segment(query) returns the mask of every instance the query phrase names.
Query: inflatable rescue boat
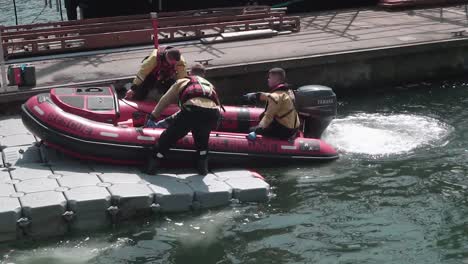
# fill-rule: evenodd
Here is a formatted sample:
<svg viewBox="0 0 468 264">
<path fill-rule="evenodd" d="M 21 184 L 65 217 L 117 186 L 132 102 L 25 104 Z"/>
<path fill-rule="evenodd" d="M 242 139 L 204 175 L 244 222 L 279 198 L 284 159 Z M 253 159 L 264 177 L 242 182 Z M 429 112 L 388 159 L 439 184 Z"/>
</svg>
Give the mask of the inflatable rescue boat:
<svg viewBox="0 0 468 264">
<path fill-rule="evenodd" d="M 118 98 L 117 94 L 112 87 L 77 87 L 54 89 L 49 92 L 31 97 L 22 107 L 22 120 L 25 126 L 45 144 L 77 158 L 111 163 L 128 164 L 140 164 L 144 162 L 163 131 L 159 128 L 144 128 L 145 120 L 154 107 L 155 103 L 132 101 Z M 257 107 L 235 106 L 225 106 L 225 112 L 222 112 L 222 119 L 216 131 L 212 131 L 209 142 L 210 158 L 215 164 L 218 160 L 224 164 L 233 161 L 267 161 L 272 164 L 277 161 L 288 161 L 332 160 L 338 158 L 336 150 L 319 138 L 336 114 L 336 96 L 330 88 L 322 86 L 305 86 L 296 90 L 296 106 L 301 116 L 301 132 L 299 136 L 289 141 L 259 136 L 254 142 L 246 138 L 249 127 L 258 124 L 263 109 Z M 179 140 L 168 155 L 168 160 L 188 160 L 195 151 L 193 138 L 190 133 L 185 137 Z M 172 105 L 163 113 L 162 118 L 169 116 L 179 110 L 176 105 Z"/>
</svg>

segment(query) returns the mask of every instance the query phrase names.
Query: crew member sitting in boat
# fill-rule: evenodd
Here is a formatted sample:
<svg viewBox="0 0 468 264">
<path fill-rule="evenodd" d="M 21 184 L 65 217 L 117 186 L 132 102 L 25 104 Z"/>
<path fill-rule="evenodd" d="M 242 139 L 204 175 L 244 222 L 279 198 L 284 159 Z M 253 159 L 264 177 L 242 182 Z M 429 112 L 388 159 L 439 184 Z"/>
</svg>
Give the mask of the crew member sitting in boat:
<svg viewBox="0 0 468 264">
<path fill-rule="evenodd" d="M 299 116 L 295 108 L 294 99 L 294 94 L 289 86 L 286 82 L 286 72 L 281 68 L 274 68 L 269 71 L 268 78 L 268 82 L 270 93 L 264 93 L 260 92 L 256 93 L 249 93 L 243 96 L 245 100 L 251 103 L 255 103 L 258 101 L 266 102 L 265 110 L 258 125 L 249 129 L 251 133 L 249 138 L 253 137 L 257 134 L 263 135 L 269 137 L 273 137 L 286 140 L 294 136 L 298 131 L 300 124 Z"/>
<path fill-rule="evenodd" d="M 214 87 L 211 83 L 202 77 L 194 75 L 192 75 L 176 81 L 162 97 L 152 112 L 148 121 L 150 123 L 158 119 L 166 107 L 177 102 L 181 110 L 174 118 L 170 125 L 161 135 L 153 153 L 148 159 L 146 171 L 149 174 L 155 174 L 157 168 L 165 157 L 171 146 L 191 131 L 198 154 L 197 161 L 197 169 L 200 175 L 206 175 L 208 172 L 208 143 L 211 130 L 216 126 L 220 117 L 220 102 Z M 200 72 L 200 68 L 196 71 L 192 71 L 192 73 Z"/>
<path fill-rule="evenodd" d="M 152 101 L 157 100 L 178 80 L 186 77 L 187 75 L 185 60 L 178 49 L 169 46 L 167 47 L 161 47 L 158 49 L 154 49 L 148 58 L 145 58 L 134 80 L 130 89 L 125 96 L 126 99 L 140 100 L 147 100 Z"/>
</svg>

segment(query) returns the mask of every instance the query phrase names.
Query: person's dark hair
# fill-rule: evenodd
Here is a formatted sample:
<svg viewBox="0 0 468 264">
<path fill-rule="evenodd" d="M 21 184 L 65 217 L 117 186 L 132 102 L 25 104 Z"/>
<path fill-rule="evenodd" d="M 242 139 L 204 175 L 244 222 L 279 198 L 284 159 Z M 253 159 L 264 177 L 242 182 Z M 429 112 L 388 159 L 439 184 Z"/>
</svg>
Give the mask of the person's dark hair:
<svg viewBox="0 0 468 264">
<path fill-rule="evenodd" d="M 174 48 L 171 48 L 166 51 L 168 57 L 173 60 L 180 61 L 181 57 L 181 54 L 179 50 Z"/>
<path fill-rule="evenodd" d="M 269 70 L 269 74 L 270 74 L 280 77 L 280 80 L 283 82 L 287 81 L 286 80 L 286 73 L 284 69 L 280 68 L 273 68 Z"/>
<path fill-rule="evenodd" d="M 203 65 L 199 64 L 196 64 L 192 66 L 190 72 L 192 75 L 201 76 L 203 77 L 205 75 L 206 71 L 205 67 Z"/>
</svg>

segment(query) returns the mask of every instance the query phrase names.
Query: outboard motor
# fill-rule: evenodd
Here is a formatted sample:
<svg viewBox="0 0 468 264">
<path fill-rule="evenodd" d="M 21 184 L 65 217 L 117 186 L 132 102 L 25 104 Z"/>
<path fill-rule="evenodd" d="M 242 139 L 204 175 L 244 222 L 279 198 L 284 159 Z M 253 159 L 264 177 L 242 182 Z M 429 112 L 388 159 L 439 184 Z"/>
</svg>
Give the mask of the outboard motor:
<svg viewBox="0 0 468 264">
<path fill-rule="evenodd" d="M 303 122 L 304 127 L 303 128 L 304 136 L 312 138 L 320 138 L 323 132 L 337 115 L 337 102 L 336 95 L 331 88 L 318 85 L 306 85 L 308 86 L 303 86 L 294 91 L 296 108 Z"/>
</svg>

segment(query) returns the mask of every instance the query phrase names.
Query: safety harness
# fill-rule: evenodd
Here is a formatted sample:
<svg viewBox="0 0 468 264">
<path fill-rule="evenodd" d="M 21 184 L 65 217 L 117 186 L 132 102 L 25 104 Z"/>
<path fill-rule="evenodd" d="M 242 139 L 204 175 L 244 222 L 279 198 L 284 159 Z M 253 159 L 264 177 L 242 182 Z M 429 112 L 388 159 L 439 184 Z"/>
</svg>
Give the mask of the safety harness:
<svg viewBox="0 0 468 264">
<path fill-rule="evenodd" d="M 184 105 L 187 101 L 191 99 L 200 97 L 202 98 L 206 98 L 214 102 L 219 106 L 225 111 L 214 88 L 211 84 L 206 81 L 200 79 L 195 76 L 189 76 L 188 78 L 190 79 L 189 83 L 183 88 L 179 94 L 179 107 L 182 109 Z"/>
<path fill-rule="evenodd" d="M 175 78 L 176 72 L 176 70 L 174 66 L 169 64 L 166 59 L 165 54 L 166 50 L 173 48 L 174 47 L 167 46 L 169 47 L 160 47 L 157 52 L 156 59 L 157 63 L 156 66 L 153 71 L 157 80 L 167 80 L 173 78 Z"/>
</svg>

